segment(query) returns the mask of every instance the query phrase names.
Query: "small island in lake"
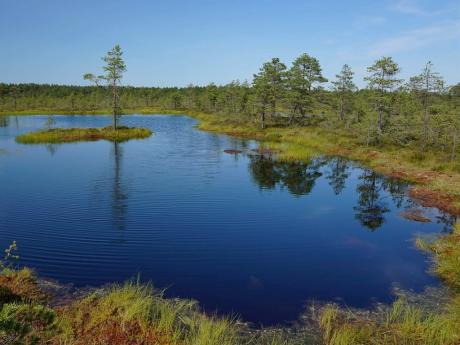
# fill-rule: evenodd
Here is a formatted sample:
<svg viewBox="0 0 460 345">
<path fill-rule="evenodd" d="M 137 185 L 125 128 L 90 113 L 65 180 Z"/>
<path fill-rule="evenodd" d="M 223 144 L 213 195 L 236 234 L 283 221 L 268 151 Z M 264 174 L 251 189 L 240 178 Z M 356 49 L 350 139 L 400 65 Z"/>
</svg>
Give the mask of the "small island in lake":
<svg viewBox="0 0 460 345">
<path fill-rule="evenodd" d="M 30 132 L 17 136 L 16 141 L 23 144 L 45 144 L 62 143 L 82 141 L 89 141 L 106 140 L 116 142 L 121 142 L 133 139 L 143 139 L 151 136 L 153 132 L 146 128 L 120 126 L 115 129 L 110 126 L 109 127 L 99 128 L 53 128 Z"/>
</svg>

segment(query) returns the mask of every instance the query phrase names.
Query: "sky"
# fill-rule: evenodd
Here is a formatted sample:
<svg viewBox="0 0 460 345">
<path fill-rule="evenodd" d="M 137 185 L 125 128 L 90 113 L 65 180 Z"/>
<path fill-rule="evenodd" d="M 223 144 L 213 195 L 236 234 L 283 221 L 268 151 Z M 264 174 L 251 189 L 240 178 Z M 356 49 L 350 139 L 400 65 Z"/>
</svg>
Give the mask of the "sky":
<svg viewBox="0 0 460 345">
<path fill-rule="evenodd" d="M 127 68 L 123 81 L 123 85 L 142 86 L 168 86 L 205 85 L 209 83 L 224 84 L 233 80 L 250 81 L 263 63 L 276 56 L 289 66 L 295 58 L 304 52 L 319 59 L 326 78 L 333 79 L 345 62 L 353 68 L 358 86 L 365 87 L 366 67 L 382 56 L 392 56 L 402 69 L 401 76 L 406 78 L 419 73 L 427 61 L 432 61 L 436 70 L 442 74 L 448 84 L 460 83 L 460 0 L 322 0 L 318 1 L 284 0 L 163 0 L 0 0 L 0 82 L 13 83 L 25 82 L 87 85 L 81 76 L 88 71 L 100 75 L 103 63 L 101 57 L 117 43 L 122 47 Z"/>
</svg>

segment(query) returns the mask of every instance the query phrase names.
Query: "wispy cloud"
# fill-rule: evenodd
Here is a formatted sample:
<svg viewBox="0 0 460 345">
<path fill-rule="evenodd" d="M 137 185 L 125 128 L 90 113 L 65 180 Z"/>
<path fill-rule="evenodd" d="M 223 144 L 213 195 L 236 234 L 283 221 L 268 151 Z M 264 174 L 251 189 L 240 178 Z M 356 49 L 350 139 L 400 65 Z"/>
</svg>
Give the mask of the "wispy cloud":
<svg viewBox="0 0 460 345">
<path fill-rule="evenodd" d="M 386 18 L 381 16 L 363 15 L 355 18 L 353 22 L 353 27 L 356 29 L 363 29 L 368 28 L 368 27 L 382 24 L 386 22 Z"/>
<path fill-rule="evenodd" d="M 378 43 L 372 46 L 368 53 L 369 56 L 376 57 L 400 52 L 413 50 L 428 46 L 436 42 L 447 41 L 456 41 L 460 42 L 460 20 L 426 27 L 402 33 L 401 35 L 385 39 Z"/>
<path fill-rule="evenodd" d="M 394 10 L 402 13 L 416 15 L 427 15 L 428 13 L 424 9 L 423 10 L 419 4 L 412 0 L 399 0 L 394 4 L 390 7 Z"/>
<path fill-rule="evenodd" d="M 390 6 L 391 9 L 398 12 L 411 15 L 420 16 L 434 16 L 442 14 L 447 12 L 448 8 L 445 7 L 434 10 L 429 10 L 425 8 L 421 5 L 419 1 L 415 0 L 399 0 Z"/>
</svg>

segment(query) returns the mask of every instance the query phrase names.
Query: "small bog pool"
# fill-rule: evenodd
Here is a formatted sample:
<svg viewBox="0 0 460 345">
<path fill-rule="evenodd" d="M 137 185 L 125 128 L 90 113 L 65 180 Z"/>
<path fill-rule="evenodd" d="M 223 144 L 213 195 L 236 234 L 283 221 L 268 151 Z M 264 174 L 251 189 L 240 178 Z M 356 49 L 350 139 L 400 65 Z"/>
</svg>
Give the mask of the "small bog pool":
<svg viewBox="0 0 460 345">
<path fill-rule="evenodd" d="M 267 325 L 296 319 L 308 300 L 336 301 L 356 307 L 367 307 L 376 302 L 392 302 L 394 286 L 421 291 L 425 286 L 437 284 L 437 280 L 427 273 L 429 263 L 424 255 L 414 247 L 413 240 L 417 233 L 438 232 L 449 228 L 452 218 L 433 209 L 423 209 L 431 223 L 412 222 L 401 217 L 400 212 L 415 206 L 405 195 L 407 184 L 389 179 L 343 159 L 318 158 L 308 163 L 283 163 L 254 153 L 259 143 L 200 131 L 194 128 L 195 120 L 184 116 L 132 116 L 122 117 L 123 125 L 150 127 L 156 134 L 147 139 L 116 144 L 104 141 L 51 145 L 21 145 L 14 142 L 15 135 L 44 127 L 46 116 L 0 117 L 0 247 L 5 247 L 16 239 L 22 263 L 35 268 L 41 276 L 80 286 L 95 286 L 116 281 L 121 282 L 139 274 L 143 281 L 153 281 L 155 286 L 167 289 L 167 295 L 197 299 L 206 310 L 240 315 L 244 320 Z M 110 124 L 110 116 L 60 116 L 55 118 L 59 127 L 101 127 Z M 243 151 L 237 154 L 224 153 L 229 149 Z"/>
</svg>

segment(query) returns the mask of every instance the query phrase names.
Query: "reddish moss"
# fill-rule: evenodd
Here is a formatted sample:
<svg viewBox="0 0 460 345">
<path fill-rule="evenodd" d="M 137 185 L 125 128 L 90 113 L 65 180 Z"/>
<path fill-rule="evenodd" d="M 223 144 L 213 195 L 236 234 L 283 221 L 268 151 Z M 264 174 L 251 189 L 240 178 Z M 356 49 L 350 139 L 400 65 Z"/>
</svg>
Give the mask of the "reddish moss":
<svg viewBox="0 0 460 345">
<path fill-rule="evenodd" d="M 36 278 L 30 269 L 25 268 L 20 270 L 4 270 L 0 275 L 0 302 L 6 303 L 14 301 L 20 301 L 42 303 L 47 301 L 49 296 L 46 295 L 40 288 Z"/>
<path fill-rule="evenodd" d="M 228 149 L 224 150 L 225 153 L 232 154 L 239 154 L 243 152 L 241 150 L 233 149 Z"/>
<path fill-rule="evenodd" d="M 431 220 L 425 216 L 422 210 L 416 209 L 410 209 L 400 213 L 400 215 L 404 218 L 412 221 L 423 222 L 431 222 Z"/>
<path fill-rule="evenodd" d="M 440 192 L 434 190 L 421 187 L 414 187 L 409 190 L 409 196 L 419 203 L 421 205 L 425 207 L 434 207 L 454 215 L 460 215 L 460 207 L 457 206 L 453 197 L 444 193 Z"/>
</svg>

